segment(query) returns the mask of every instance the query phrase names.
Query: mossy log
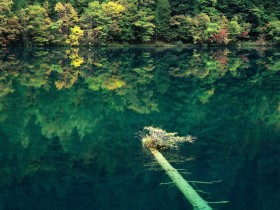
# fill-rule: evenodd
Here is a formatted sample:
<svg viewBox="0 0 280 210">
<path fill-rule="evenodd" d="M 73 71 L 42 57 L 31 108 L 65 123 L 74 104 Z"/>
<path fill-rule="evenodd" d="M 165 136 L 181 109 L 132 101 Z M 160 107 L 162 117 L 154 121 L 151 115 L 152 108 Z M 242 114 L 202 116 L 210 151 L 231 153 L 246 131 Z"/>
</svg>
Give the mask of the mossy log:
<svg viewBox="0 0 280 210">
<path fill-rule="evenodd" d="M 172 166 L 156 148 L 149 148 L 151 152 L 154 156 L 157 161 L 166 172 L 175 185 L 177 186 L 184 195 L 185 197 L 191 204 L 194 208 L 194 210 L 212 210 L 212 209 L 205 200 L 203 200 L 200 196 L 193 188 L 181 175 L 176 169 L 172 167 Z"/>
<path fill-rule="evenodd" d="M 146 134 L 142 132 L 141 138 L 142 136 L 142 142 L 143 146 L 149 149 L 154 156 L 157 161 L 160 165 L 166 172 L 173 182 L 172 183 L 176 185 L 184 195 L 185 197 L 191 204 L 194 208 L 194 210 L 212 210 L 212 209 L 205 200 L 203 200 L 197 192 L 190 185 L 175 168 L 173 168 L 171 164 L 166 160 L 159 150 L 174 149 L 178 149 L 178 144 L 184 142 L 193 142 L 195 138 L 191 136 L 187 136 L 183 137 L 177 136 L 177 133 L 168 133 L 160 128 L 156 128 L 149 126 L 151 127 L 144 127 L 144 131 L 149 132 Z"/>
</svg>

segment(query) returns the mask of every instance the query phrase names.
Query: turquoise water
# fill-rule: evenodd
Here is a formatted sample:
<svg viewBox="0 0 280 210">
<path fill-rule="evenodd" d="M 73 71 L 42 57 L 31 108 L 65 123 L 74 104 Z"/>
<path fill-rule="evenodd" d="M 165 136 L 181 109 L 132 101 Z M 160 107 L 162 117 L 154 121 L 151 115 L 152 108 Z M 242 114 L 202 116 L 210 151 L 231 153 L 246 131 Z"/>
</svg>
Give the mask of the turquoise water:
<svg viewBox="0 0 280 210">
<path fill-rule="evenodd" d="M 192 135 L 197 137 L 196 143 L 180 145 L 180 151 L 168 151 L 163 154 L 175 168 L 181 169 L 182 174 L 188 181 L 221 181 L 213 184 L 204 184 L 192 183 L 192 185 L 204 199 L 210 202 L 221 201 L 231 201 L 226 204 L 208 204 L 214 208 L 222 210 L 264 210 L 279 209 L 280 198 L 280 50 L 262 48 L 242 50 L 214 48 L 205 49 L 80 49 L 42 48 L 44 49 L 1 49 L 0 55 L 0 210 L 58 209 L 131 210 L 191 210 L 191 206 L 176 187 L 164 183 L 170 182 L 168 176 L 162 171 L 148 151 L 142 148 L 138 133 L 146 126 L 152 125 L 180 135 Z"/>
</svg>

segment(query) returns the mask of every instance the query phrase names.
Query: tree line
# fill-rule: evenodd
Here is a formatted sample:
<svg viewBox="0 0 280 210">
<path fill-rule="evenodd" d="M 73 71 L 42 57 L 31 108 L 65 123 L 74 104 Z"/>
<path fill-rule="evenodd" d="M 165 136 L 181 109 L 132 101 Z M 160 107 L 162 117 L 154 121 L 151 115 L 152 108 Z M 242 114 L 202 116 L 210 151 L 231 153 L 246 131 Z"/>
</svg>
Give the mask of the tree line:
<svg viewBox="0 0 280 210">
<path fill-rule="evenodd" d="M 110 1 L 104 0 L 95 1 L 85 0 L 72 1 L 40 0 L 0 0 L 0 46 L 80 46 L 103 45 L 115 43 L 126 44 L 136 44 L 161 42 L 181 44 L 185 43 L 204 44 L 233 44 L 245 41 L 251 41 L 258 45 L 275 44 L 280 44 L 280 2 L 273 0 L 238 0 L 234 1 L 226 0 L 143 0 L 114 0 Z"/>
</svg>

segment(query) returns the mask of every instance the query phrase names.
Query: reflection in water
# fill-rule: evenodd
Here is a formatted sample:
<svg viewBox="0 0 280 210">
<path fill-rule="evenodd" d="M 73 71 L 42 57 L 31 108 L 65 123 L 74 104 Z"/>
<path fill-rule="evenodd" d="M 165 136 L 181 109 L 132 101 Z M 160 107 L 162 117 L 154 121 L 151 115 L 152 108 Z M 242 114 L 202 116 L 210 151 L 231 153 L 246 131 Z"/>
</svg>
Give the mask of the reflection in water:
<svg viewBox="0 0 280 210">
<path fill-rule="evenodd" d="M 216 206 L 220 209 L 276 209 L 280 201 L 279 173 L 280 155 L 279 147 L 280 115 L 279 107 L 280 101 L 279 86 L 280 54 L 271 49 L 266 51 L 214 49 L 206 50 L 104 49 L 43 49 L 2 49 L 0 53 L 0 177 L 0 209 L 136 209 L 171 209 L 178 210 L 190 206 L 181 196 L 177 189 L 160 186 L 160 182 L 167 182 L 168 178 L 161 172 L 148 170 L 143 166 L 152 158 L 141 152 L 141 145 L 134 135 L 146 125 L 158 126 L 170 131 L 178 131 L 181 135 L 190 134 L 199 137 L 195 144 L 184 146 L 179 152 L 187 158 L 194 157 L 195 161 L 178 163 L 178 168 L 186 168 L 191 174 L 187 176 L 189 180 L 223 180 L 222 184 L 211 186 L 193 186 L 199 190 L 211 193 L 204 196 L 207 201 L 230 200 L 230 204 Z"/>
</svg>

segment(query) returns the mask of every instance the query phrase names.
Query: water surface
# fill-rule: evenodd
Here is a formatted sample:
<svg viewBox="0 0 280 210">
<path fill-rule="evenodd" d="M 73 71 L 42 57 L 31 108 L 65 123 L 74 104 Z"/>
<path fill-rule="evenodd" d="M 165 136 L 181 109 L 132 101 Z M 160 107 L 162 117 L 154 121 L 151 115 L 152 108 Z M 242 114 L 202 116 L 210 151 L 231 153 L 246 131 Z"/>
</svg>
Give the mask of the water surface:
<svg viewBox="0 0 280 210">
<path fill-rule="evenodd" d="M 44 49 L 1 49 L 0 58 L 0 210 L 20 209 L 83 210 L 93 209 L 98 210 L 172 210 L 193 209 L 177 188 L 171 185 L 159 185 L 170 181 L 165 173 L 157 166 L 149 152 L 143 149 L 136 134 L 146 126 L 151 125 L 184 135 L 190 134 L 197 137 L 196 143 L 183 145 L 179 151 L 170 151 L 163 153 L 177 169 L 185 169 L 183 175 L 187 180 L 208 181 L 222 180 L 221 182 L 209 185 L 193 184 L 203 198 L 210 202 L 226 200 L 231 202 L 227 204 L 209 204 L 214 208 L 222 210 L 265 210 L 278 209 L 280 204 L 280 54 L 277 50 L 260 48 L 250 50 L 216 49 L 82 49 L 42 48 Z"/>
</svg>

